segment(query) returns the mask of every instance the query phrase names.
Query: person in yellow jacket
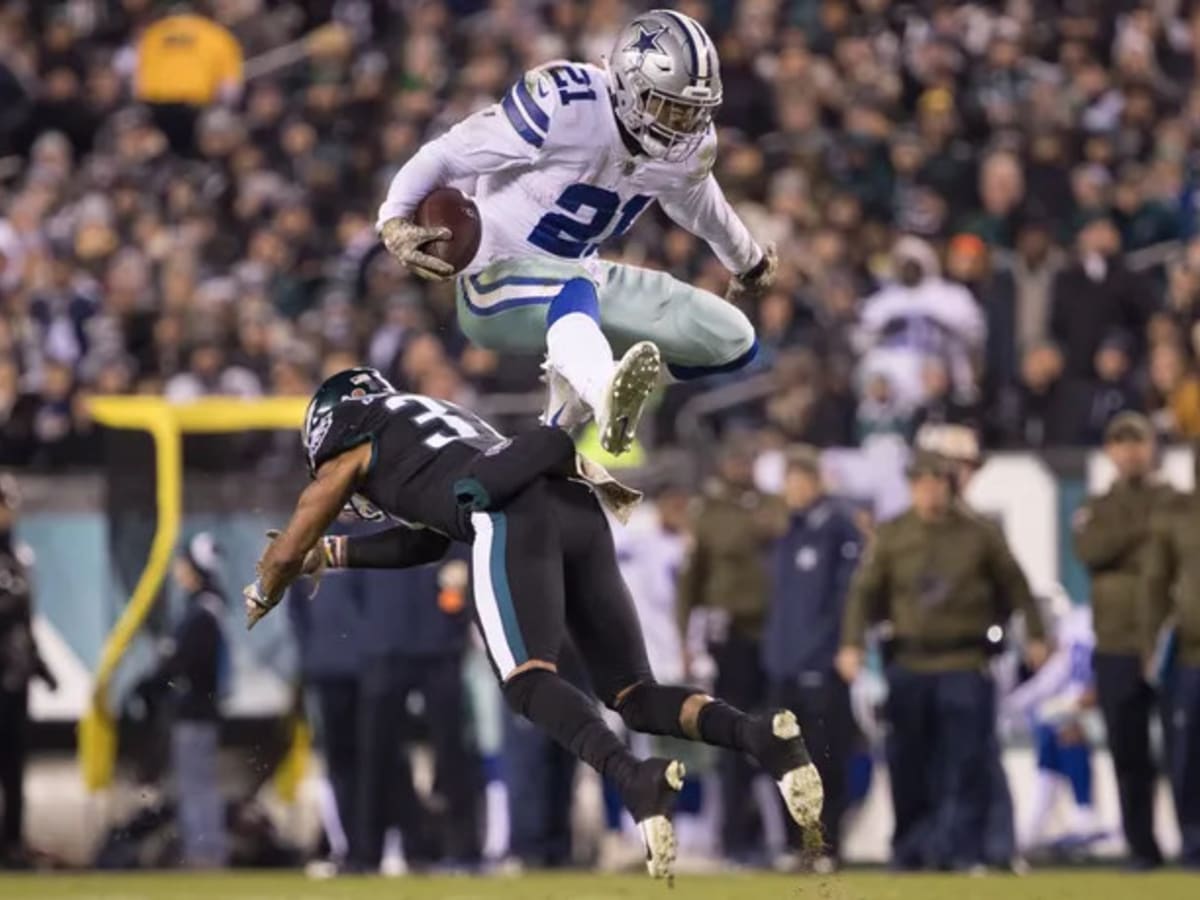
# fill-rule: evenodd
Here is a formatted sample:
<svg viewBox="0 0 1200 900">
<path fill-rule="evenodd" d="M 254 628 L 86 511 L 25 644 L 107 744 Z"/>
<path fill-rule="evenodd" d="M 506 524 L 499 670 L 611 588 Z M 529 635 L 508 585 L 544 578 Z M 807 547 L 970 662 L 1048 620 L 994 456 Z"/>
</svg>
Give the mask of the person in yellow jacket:
<svg viewBox="0 0 1200 900">
<path fill-rule="evenodd" d="M 174 152 L 186 155 L 192 153 L 196 119 L 200 111 L 214 103 L 236 99 L 243 83 L 243 52 L 234 35 L 217 22 L 191 11 L 186 3 L 172 7 L 165 16 L 146 29 L 138 43 L 134 90 L 136 98 L 150 107 L 156 124 L 166 135 Z"/>
</svg>

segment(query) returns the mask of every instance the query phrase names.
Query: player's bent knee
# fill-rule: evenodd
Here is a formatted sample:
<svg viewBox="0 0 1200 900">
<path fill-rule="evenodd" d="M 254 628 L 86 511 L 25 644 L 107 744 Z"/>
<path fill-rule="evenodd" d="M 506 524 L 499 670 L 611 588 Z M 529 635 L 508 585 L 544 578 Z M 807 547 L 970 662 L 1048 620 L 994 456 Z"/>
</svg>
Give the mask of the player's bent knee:
<svg viewBox="0 0 1200 900">
<path fill-rule="evenodd" d="M 754 360 L 758 352 L 758 344 L 754 328 L 748 318 L 734 307 L 727 305 L 725 320 L 719 329 L 713 329 L 708 338 L 707 354 L 712 360 L 697 364 L 668 363 L 669 370 L 676 379 L 687 380 L 739 370 Z"/>
<path fill-rule="evenodd" d="M 552 663 L 540 660 L 531 660 L 514 670 L 502 683 L 502 692 L 510 708 L 518 714 L 527 717 L 532 697 L 546 679 L 558 678 L 556 666 Z"/>
<path fill-rule="evenodd" d="M 620 715 L 628 728 L 643 733 L 681 737 L 687 737 L 681 726 L 681 712 L 690 698 L 705 694 L 698 689 L 680 686 L 661 685 L 652 681 L 639 683 L 618 695 L 609 706 Z"/>
</svg>

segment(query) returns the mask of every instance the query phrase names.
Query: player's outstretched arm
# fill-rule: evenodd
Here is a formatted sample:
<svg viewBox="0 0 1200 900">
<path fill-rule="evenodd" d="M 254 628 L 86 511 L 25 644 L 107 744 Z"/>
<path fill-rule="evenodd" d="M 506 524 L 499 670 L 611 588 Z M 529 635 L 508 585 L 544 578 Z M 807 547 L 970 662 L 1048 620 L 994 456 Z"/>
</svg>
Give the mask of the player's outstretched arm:
<svg viewBox="0 0 1200 900">
<path fill-rule="evenodd" d="M 734 275 L 727 297 L 731 300 L 750 299 L 761 295 L 773 283 L 777 265 L 777 257 L 773 246 L 760 247 L 725 197 L 712 172 L 698 173 L 685 187 L 659 197 L 661 206 L 675 222 L 707 242 L 725 267 Z"/>
<path fill-rule="evenodd" d="M 289 523 L 280 535 L 269 544 L 257 566 L 258 576 L 255 582 L 244 589 L 248 628 L 255 624 L 278 603 L 287 587 L 303 573 L 306 555 L 313 549 L 353 492 L 362 473 L 368 465 L 371 451 L 369 444 L 362 444 L 328 460 L 318 469 L 315 479 L 301 494 Z"/>
<path fill-rule="evenodd" d="M 423 565 L 441 560 L 448 550 L 451 542 L 448 537 L 431 529 L 398 525 L 392 528 L 366 535 L 342 535 L 328 536 L 322 539 L 321 547 L 326 565 L 333 568 L 374 568 L 399 569 Z"/>
</svg>

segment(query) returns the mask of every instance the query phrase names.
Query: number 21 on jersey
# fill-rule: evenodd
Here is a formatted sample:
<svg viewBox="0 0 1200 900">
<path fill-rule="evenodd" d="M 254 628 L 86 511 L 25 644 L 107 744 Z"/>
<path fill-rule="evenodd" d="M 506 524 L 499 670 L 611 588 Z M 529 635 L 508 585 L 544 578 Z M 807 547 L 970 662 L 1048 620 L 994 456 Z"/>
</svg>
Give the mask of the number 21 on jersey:
<svg viewBox="0 0 1200 900">
<path fill-rule="evenodd" d="M 530 243 L 556 256 L 578 258 L 594 254 L 604 240 L 624 234 L 652 199 L 648 196 L 637 194 L 621 204 L 619 195 L 613 191 L 587 184 L 577 183 L 569 186 L 557 197 L 556 206 L 565 212 L 548 212 L 540 219 L 527 238 Z"/>
</svg>

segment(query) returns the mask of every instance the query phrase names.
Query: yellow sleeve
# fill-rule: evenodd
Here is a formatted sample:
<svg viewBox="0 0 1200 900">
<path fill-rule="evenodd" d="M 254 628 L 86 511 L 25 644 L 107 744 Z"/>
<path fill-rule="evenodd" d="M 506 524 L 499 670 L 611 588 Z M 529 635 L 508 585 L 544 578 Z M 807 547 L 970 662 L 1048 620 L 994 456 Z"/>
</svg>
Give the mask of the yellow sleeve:
<svg viewBox="0 0 1200 900">
<path fill-rule="evenodd" d="M 1200 380 L 1188 378 L 1171 398 L 1170 407 L 1181 437 L 1192 438 L 1200 437 Z"/>
</svg>

